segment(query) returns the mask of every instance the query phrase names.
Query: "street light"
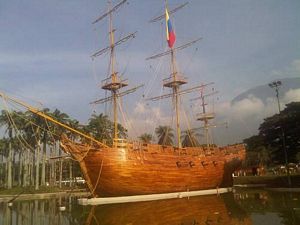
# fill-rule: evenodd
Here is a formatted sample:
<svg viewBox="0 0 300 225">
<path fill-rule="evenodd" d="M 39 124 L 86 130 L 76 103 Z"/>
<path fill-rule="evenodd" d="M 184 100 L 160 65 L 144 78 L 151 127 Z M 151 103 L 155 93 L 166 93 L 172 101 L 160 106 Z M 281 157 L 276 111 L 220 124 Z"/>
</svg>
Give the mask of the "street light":
<svg viewBox="0 0 300 225">
<path fill-rule="evenodd" d="M 285 137 L 283 126 L 283 124 L 281 124 L 281 130 L 282 142 L 285 158 L 285 166 L 287 170 L 288 182 L 289 188 L 291 185 L 291 181 L 289 172 L 287 156 L 287 152 L 286 148 Z M 277 101 L 279 114 L 279 118 L 281 118 L 281 110 L 279 98 L 279 89 L 282 84 L 282 82 L 278 80 L 277 81 L 273 81 L 273 82 L 268 84 L 271 88 L 275 89 Z"/>
<path fill-rule="evenodd" d="M 269 86 L 270 87 L 275 89 L 276 93 L 277 100 L 279 113 L 280 115 L 281 109 L 279 99 L 279 88 L 282 84 L 282 82 L 278 80 L 279 81 L 275 81 L 273 82 L 268 84 Z"/>
</svg>

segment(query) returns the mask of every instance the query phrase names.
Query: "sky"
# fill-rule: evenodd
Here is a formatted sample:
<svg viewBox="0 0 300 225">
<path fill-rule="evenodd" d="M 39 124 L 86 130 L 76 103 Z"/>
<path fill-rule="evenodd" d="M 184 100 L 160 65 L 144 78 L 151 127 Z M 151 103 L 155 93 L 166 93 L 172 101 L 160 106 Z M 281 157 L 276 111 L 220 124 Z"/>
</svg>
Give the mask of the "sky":
<svg viewBox="0 0 300 225">
<path fill-rule="evenodd" d="M 292 77 L 300 77 L 300 0 L 190 0 L 187 6 L 170 16 L 176 35 L 175 47 L 199 37 L 204 38 L 194 45 L 177 53 L 176 58 L 178 69 L 189 81 L 186 88 L 205 83 L 214 82 L 214 87 L 218 94 L 210 103 L 214 102 L 215 111 L 225 120 L 225 116 L 236 125 L 231 127 L 230 137 L 218 137 L 220 143 L 229 143 L 241 141 L 245 136 L 249 136 L 257 132 L 257 128 L 246 128 L 244 117 L 258 116 L 261 122 L 263 117 L 272 113 L 272 98 L 269 105 L 265 105 L 251 96 L 239 105 L 231 105 L 231 100 L 241 93 L 253 87 L 266 84 L 274 80 Z M 93 60 L 90 57 L 92 53 L 108 45 L 108 23 L 106 19 L 92 26 L 93 21 L 107 10 L 107 0 L 12 0 L 8 1 L 0 0 L 0 90 L 19 98 L 37 107 L 57 108 L 86 125 L 92 113 L 107 112 L 109 106 L 101 105 L 90 105 L 89 102 L 104 97 L 105 93 L 100 87 L 101 81 L 107 77 L 108 57 L 104 55 Z M 145 61 L 148 56 L 168 50 L 165 38 L 164 21 L 149 24 L 150 19 L 163 13 L 164 7 L 164 0 L 127 0 L 129 1 L 116 12 L 113 22 L 116 30 L 116 40 L 129 33 L 137 31 L 136 37 L 117 48 L 117 70 L 127 78 L 132 87 L 141 84 L 146 85 L 131 96 L 125 96 L 122 101 L 123 111 L 119 113 L 122 124 L 128 128 L 130 136 L 134 138 L 145 132 L 153 133 L 156 126 L 174 122 L 171 99 L 154 102 L 144 101 L 148 98 L 169 92 L 162 88 L 162 79 L 169 76 L 169 57 L 163 57 L 157 60 Z M 189 99 L 197 97 L 200 93 L 193 93 L 182 98 L 182 113 L 183 129 L 195 126 L 195 113 L 199 112 L 196 103 L 192 103 Z M 300 94 L 297 90 L 281 98 L 289 99 L 284 102 L 300 99 Z M 168 0 L 169 8 L 175 7 L 184 1 Z M 236 113 L 241 119 L 235 120 Z M 235 135 L 243 130 L 243 135 Z"/>
</svg>

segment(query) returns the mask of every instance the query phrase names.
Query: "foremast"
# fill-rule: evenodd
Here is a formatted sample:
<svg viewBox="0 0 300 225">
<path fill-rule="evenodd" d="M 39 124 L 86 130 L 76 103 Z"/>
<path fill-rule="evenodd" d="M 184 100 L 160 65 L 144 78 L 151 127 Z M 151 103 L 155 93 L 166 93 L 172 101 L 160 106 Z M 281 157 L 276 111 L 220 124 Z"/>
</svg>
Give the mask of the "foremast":
<svg viewBox="0 0 300 225">
<path fill-rule="evenodd" d="M 108 17 L 109 23 L 109 46 L 98 51 L 92 55 L 93 59 L 98 56 L 99 56 L 108 51 L 110 51 L 109 74 L 108 78 L 102 80 L 101 87 L 103 89 L 111 92 L 111 96 L 94 101 L 92 104 L 104 103 L 112 100 L 113 113 L 114 135 L 113 139 L 118 139 L 118 111 L 119 99 L 120 97 L 135 91 L 138 87 L 120 93 L 119 90 L 127 86 L 128 86 L 127 80 L 123 80 L 116 70 L 115 66 L 116 62 L 115 55 L 115 47 L 128 40 L 135 37 L 136 32 L 130 34 L 124 37 L 117 41 L 115 41 L 115 32 L 116 30 L 113 25 L 113 14 L 118 8 L 124 4 L 128 0 L 123 0 L 113 7 L 111 0 L 108 0 L 108 12 L 105 13 L 98 18 L 92 23 L 94 24 L 102 20 L 103 18 Z"/>
</svg>

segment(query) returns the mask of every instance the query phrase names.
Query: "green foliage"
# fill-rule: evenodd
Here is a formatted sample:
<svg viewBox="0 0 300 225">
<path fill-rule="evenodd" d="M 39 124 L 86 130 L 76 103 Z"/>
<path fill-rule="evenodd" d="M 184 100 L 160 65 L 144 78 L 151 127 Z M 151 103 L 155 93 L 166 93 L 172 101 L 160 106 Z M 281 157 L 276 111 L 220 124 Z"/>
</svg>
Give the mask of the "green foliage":
<svg viewBox="0 0 300 225">
<path fill-rule="evenodd" d="M 171 127 L 167 126 L 160 126 L 155 129 L 155 132 L 158 138 L 158 144 L 165 145 L 172 145 L 174 137 L 173 130 Z"/>
<path fill-rule="evenodd" d="M 88 125 L 84 128 L 85 131 L 89 133 L 97 139 L 103 142 L 110 144 L 112 144 L 112 142 L 114 134 L 114 126 L 113 121 L 109 120 L 108 116 L 101 113 L 100 115 L 93 114 L 89 121 Z M 118 137 L 121 138 L 126 138 L 127 136 L 127 131 L 124 127 L 119 124 L 118 125 Z"/>
<path fill-rule="evenodd" d="M 300 162 L 300 150 L 299 152 L 297 152 L 296 156 L 296 160 L 299 164 Z"/>
<path fill-rule="evenodd" d="M 61 182 L 63 171 L 63 161 L 59 160 L 59 166 L 57 160 L 53 161 L 46 161 L 47 155 L 54 156 L 61 155 L 63 151 L 59 147 L 59 141 L 62 134 L 66 134 L 70 139 L 83 141 L 79 135 L 69 131 L 64 128 L 44 119 L 41 117 L 28 111 L 24 112 L 18 111 L 8 111 L 2 110 L 0 114 L 0 127 L 4 128 L 5 134 L 0 140 L 0 158 L 1 162 L 0 173 L 0 186 L 4 186 L 10 188 L 18 182 L 19 186 L 27 187 L 25 186 L 36 184 L 36 189 L 40 184 L 45 185 L 47 179 L 50 183 L 50 185 L 54 185 L 57 178 L 57 171 L 60 173 L 59 178 Z M 98 115 L 92 115 L 87 126 L 80 125 L 77 120 L 73 120 L 66 114 L 57 109 L 51 112 L 48 108 L 40 110 L 44 113 L 52 117 L 56 120 L 75 129 L 91 135 L 101 141 L 111 144 L 114 132 L 113 122 L 106 116 L 102 114 Z M 127 130 L 118 123 L 118 137 L 123 138 L 127 138 Z M 79 170 L 78 166 L 73 169 Z M 76 175 L 76 170 L 72 172 Z"/>
<path fill-rule="evenodd" d="M 181 136 L 182 142 L 182 146 L 185 147 L 193 147 L 200 146 L 198 139 L 198 138 L 200 135 L 196 133 L 192 130 L 187 130 L 182 132 L 183 135 Z"/>
<path fill-rule="evenodd" d="M 142 134 L 142 135 L 138 137 L 143 143 L 150 143 L 153 139 L 152 135 L 147 133 L 146 133 Z"/>
<path fill-rule="evenodd" d="M 294 102 L 287 104 L 285 109 L 280 114 L 276 114 L 270 117 L 264 119 L 264 122 L 260 125 L 259 130 L 259 134 L 251 137 L 244 140 L 247 146 L 247 158 L 250 162 L 254 160 L 250 157 L 258 158 L 259 163 L 268 164 L 270 161 L 276 164 L 285 162 L 284 150 L 283 145 L 283 139 L 284 137 L 289 162 L 295 162 L 298 160 L 297 155 L 300 151 L 300 102 Z"/>
</svg>

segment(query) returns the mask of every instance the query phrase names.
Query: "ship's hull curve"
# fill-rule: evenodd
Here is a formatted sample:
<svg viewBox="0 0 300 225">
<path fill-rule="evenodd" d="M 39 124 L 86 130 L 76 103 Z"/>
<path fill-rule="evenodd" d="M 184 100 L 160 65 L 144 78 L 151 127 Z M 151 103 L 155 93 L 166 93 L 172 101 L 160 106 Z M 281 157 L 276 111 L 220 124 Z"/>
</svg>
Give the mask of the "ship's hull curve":
<svg viewBox="0 0 300 225">
<path fill-rule="evenodd" d="M 90 147 L 80 144 L 76 144 L 66 139 L 61 143 L 66 151 L 72 154 L 74 158 L 78 160 L 83 173 L 90 189 L 94 196 L 124 196 L 144 194 L 169 193 L 173 192 L 190 191 L 208 189 L 231 185 L 231 173 L 240 166 L 245 156 L 245 150 L 243 145 L 228 146 L 224 148 L 218 148 L 204 149 L 199 147 L 179 149 L 170 146 L 150 145 L 142 145 L 134 146 L 128 145 L 121 147 L 110 148 Z"/>
</svg>

